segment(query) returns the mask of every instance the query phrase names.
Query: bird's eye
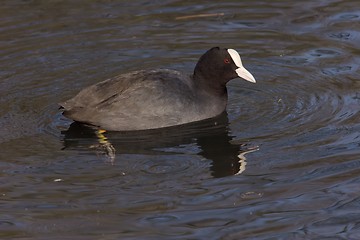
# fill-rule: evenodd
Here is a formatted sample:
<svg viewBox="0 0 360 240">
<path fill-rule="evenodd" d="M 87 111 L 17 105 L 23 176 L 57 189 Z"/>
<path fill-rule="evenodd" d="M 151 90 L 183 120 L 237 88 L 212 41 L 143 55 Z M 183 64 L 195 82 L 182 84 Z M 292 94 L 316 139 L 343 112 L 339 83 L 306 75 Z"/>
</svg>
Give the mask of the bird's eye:
<svg viewBox="0 0 360 240">
<path fill-rule="evenodd" d="M 229 64 L 230 62 L 231 61 L 227 58 L 225 58 L 224 61 L 225 64 Z"/>
</svg>

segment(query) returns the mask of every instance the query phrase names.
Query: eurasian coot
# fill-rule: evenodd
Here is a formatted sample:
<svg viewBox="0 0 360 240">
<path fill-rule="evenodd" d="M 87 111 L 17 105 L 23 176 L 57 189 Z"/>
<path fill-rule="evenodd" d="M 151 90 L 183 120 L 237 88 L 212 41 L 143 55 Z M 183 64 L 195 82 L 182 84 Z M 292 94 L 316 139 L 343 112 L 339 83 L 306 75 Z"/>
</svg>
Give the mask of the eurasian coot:
<svg viewBox="0 0 360 240">
<path fill-rule="evenodd" d="M 236 50 L 214 47 L 201 56 L 192 75 L 187 75 L 174 70 L 163 69 L 147 70 L 141 70 L 119 75 L 83 89 L 74 97 L 60 104 L 65 116 L 76 121 L 96 126 L 106 130 L 119 131 L 155 129 L 188 123 L 214 117 L 225 111 L 227 102 L 227 93 L 226 84 L 229 80 L 240 77 L 252 83 L 256 82 L 252 74 L 243 67 L 240 56 Z"/>
</svg>

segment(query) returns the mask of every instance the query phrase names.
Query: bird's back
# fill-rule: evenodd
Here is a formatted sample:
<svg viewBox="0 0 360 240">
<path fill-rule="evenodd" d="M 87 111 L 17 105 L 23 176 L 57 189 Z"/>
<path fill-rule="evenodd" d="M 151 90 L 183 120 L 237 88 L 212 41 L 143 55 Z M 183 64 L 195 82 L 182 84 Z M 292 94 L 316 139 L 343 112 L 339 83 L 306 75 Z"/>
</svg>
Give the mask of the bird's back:
<svg viewBox="0 0 360 240">
<path fill-rule="evenodd" d="M 188 122 L 200 120 L 204 118 L 201 114 L 203 106 L 199 100 L 199 96 L 195 86 L 190 77 L 174 70 L 158 69 L 160 70 L 142 71 L 137 71 L 117 76 L 88 87 L 79 92 L 75 97 L 61 104 L 64 109 L 64 115 L 76 121 L 82 122 L 102 127 L 109 130 L 135 130 L 155 128 L 170 126 Z"/>
</svg>

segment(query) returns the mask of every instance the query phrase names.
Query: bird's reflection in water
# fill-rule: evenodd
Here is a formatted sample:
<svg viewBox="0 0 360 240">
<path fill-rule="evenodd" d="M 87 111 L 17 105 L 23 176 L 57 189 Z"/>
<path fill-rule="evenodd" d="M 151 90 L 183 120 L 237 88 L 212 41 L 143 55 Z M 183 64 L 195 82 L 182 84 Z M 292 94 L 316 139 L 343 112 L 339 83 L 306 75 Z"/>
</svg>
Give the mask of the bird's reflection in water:
<svg viewBox="0 0 360 240">
<path fill-rule="evenodd" d="M 247 165 L 245 154 L 258 150 L 258 147 L 249 147 L 248 144 L 235 144 L 231 143 L 233 139 L 229 132 L 227 114 L 225 113 L 216 118 L 194 123 L 160 129 L 142 131 L 116 132 L 108 132 L 90 127 L 76 122 L 72 123 L 68 130 L 63 132 L 64 136 L 64 149 L 95 149 L 97 153 L 104 154 L 111 163 L 115 165 L 115 161 L 121 161 L 120 154 L 140 154 L 157 155 L 161 153 L 161 149 L 172 148 L 189 144 L 196 144 L 200 150 L 199 155 L 212 161 L 210 170 L 213 177 L 221 177 L 240 174 L 245 171 Z M 170 154 L 163 150 L 162 154 Z"/>
</svg>

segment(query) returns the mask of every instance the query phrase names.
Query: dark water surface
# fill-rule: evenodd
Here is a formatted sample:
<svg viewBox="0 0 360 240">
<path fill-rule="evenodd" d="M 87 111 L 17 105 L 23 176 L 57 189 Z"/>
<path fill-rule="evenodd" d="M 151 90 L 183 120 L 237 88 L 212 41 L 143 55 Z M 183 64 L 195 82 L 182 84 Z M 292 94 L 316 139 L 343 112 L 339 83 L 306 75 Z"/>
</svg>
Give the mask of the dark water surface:
<svg viewBox="0 0 360 240">
<path fill-rule="evenodd" d="M 358 1 L 214 1 L 206 3 L 202 1 L 40 1 L 5 1 L 0 4 L 0 170 L 0 239 L 360 239 L 360 70 L 360 6 Z M 59 113 L 57 103 L 71 97 L 84 87 L 120 73 L 143 68 L 173 68 L 191 72 L 199 56 L 209 48 L 217 45 L 236 49 L 241 53 L 245 67 L 253 73 L 259 83 L 253 84 L 237 79 L 228 84 L 230 97 L 227 113 L 214 120 L 158 131 L 131 133 L 105 133 L 96 137 L 93 131 L 73 124 Z M 103 154 L 113 147 L 117 150 L 114 162 Z M 211 13 L 215 16 L 186 16 Z"/>
</svg>

